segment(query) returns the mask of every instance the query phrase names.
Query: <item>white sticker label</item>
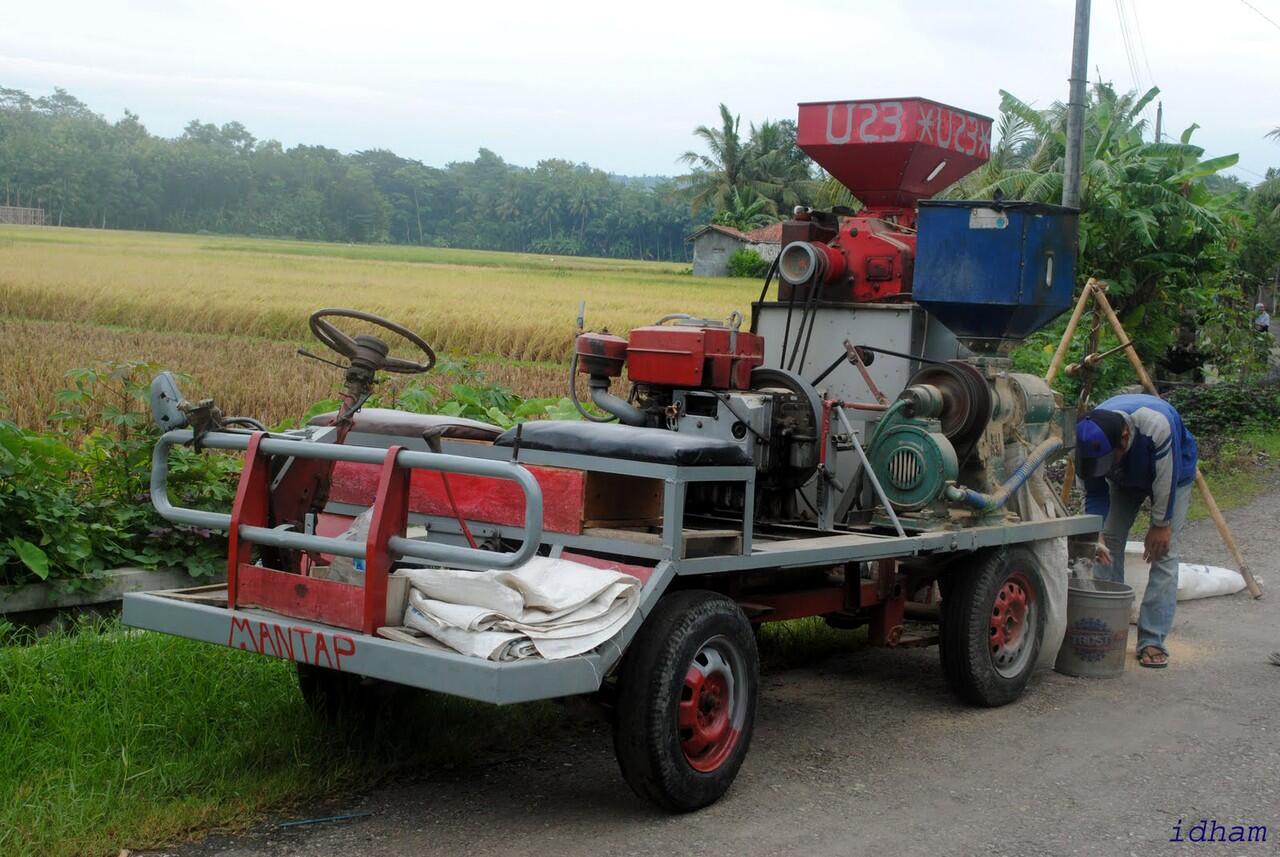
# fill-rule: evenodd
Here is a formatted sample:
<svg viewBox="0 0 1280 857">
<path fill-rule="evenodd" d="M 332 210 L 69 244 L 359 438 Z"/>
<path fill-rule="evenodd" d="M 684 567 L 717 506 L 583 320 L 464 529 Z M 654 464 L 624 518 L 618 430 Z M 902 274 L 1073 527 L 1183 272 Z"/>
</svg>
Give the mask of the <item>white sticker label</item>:
<svg viewBox="0 0 1280 857">
<path fill-rule="evenodd" d="M 1005 229 L 1008 225 L 1008 217 L 1004 212 L 989 208 L 975 208 L 970 211 L 969 225 L 970 229 Z"/>
</svg>

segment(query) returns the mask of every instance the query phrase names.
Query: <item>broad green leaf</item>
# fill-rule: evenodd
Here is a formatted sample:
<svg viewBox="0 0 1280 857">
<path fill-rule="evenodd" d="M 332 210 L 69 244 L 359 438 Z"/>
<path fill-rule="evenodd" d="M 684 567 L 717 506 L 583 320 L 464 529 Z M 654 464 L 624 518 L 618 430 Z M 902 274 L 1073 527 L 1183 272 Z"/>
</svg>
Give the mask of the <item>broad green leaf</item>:
<svg viewBox="0 0 1280 857">
<path fill-rule="evenodd" d="M 510 428 L 515 425 L 515 421 L 510 418 L 495 407 L 491 407 L 487 409 L 486 414 L 492 422 L 504 428 Z"/>
<path fill-rule="evenodd" d="M 1230 154 L 1202 161 L 1170 177 L 1169 182 L 1179 184 L 1198 178 L 1214 174 L 1222 170 L 1235 165 L 1239 159 L 1238 154 Z"/>
<path fill-rule="evenodd" d="M 9 543 L 25 566 L 33 573 L 42 580 L 47 580 L 49 576 L 49 559 L 47 553 L 35 544 L 16 536 L 9 539 Z"/>
<path fill-rule="evenodd" d="M 340 401 L 332 399 L 327 399 L 316 402 L 302 415 L 302 422 L 305 423 L 317 415 L 337 410 L 342 406 Z"/>
</svg>

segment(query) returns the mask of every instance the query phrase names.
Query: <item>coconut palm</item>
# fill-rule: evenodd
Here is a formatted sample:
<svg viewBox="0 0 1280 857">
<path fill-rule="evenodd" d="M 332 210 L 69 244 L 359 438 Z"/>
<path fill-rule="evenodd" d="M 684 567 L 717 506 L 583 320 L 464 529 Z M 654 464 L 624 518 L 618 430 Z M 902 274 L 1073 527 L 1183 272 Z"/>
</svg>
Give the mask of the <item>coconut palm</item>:
<svg viewBox="0 0 1280 857">
<path fill-rule="evenodd" d="M 739 134 L 740 117 L 733 115 L 725 104 L 721 103 L 719 109 L 721 123 L 718 129 L 702 125 L 694 129 L 694 135 L 701 139 L 707 151 L 705 154 L 689 150 L 678 159 L 693 169 L 685 179 L 691 193 L 690 206 L 694 214 L 708 207 L 718 210 L 725 208 L 734 190 L 746 186 L 746 164 L 749 150 Z"/>
<path fill-rule="evenodd" d="M 698 126 L 693 133 L 703 141 L 706 152 L 688 151 L 679 160 L 693 168 L 683 180 L 690 194 L 691 211 L 695 214 L 706 208 L 722 211 L 728 209 L 735 191 L 750 192 L 766 201 L 766 210 L 773 215 L 813 194 L 809 159 L 796 147 L 794 122 L 765 120 L 759 127 L 751 123 L 748 138 L 744 140 L 740 130 L 740 119 L 721 103 L 719 127 Z"/>
<path fill-rule="evenodd" d="M 732 227 L 744 232 L 766 225 L 777 220 L 770 213 L 770 201 L 751 190 L 743 190 L 735 188 L 727 206 L 719 211 L 713 218 L 713 223 Z"/>
<path fill-rule="evenodd" d="M 796 145 L 796 122 L 789 120 L 776 121 L 766 120 L 758 126 L 752 123 L 745 170 L 754 189 L 773 202 L 775 211 L 784 212 L 798 204 L 811 202 L 817 189 L 812 173 L 812 161 Z"/>
</svg>

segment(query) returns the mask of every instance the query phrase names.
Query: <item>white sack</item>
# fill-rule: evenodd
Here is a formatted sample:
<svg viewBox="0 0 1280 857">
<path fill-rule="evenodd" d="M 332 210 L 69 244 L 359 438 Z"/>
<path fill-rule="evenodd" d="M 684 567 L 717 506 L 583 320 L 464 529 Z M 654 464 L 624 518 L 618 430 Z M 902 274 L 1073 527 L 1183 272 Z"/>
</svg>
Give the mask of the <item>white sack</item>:
<svg viewBox="0 0 1280 857">
<path fill-rule="evenodd" d="M 1067 541 L 1066 536 L 1027 543 L 1039 561 L 1043 575 L 1046 620 L 1037 666 L 1052 668 L 1065 635 L 1066 627 L 1069 570 Z M 1010 504 L 1024 521 L 1042 521 L 1059 517 L 1058 507 L 1044 478 L 1042 466 L 1036 470 L 1010 500 Z M 1019 443 L 1006 446 L 1006 471 L 1010 473 L 1025 460 L 1025 452 Z"/>
<path fill-rule="evenodd" d="M 1239 573 L 1230 569 L 1199 564 L 1180 563 L 1177 596 L 1179 601 L 1233 594 L 1245 589 L 1245 581 Z"/>
<path fill-rule="evenodd" d="M 1246 588 L 1243 578 L 1236 570 L 1199 564 L 1179 563 L 1177 600 L 1182 601 L 1233 594 Z M 1140 607 L 1149 581 L 1150 565 L 1143 560 L 1144 546 L 1142 542 L 1130 541 L 1126 543 L 1124 560 L 1125 582 L 1134 589 L 1135 597 L 1130 616 L 1130 624 L 1136 624 Z"/>
</svg>

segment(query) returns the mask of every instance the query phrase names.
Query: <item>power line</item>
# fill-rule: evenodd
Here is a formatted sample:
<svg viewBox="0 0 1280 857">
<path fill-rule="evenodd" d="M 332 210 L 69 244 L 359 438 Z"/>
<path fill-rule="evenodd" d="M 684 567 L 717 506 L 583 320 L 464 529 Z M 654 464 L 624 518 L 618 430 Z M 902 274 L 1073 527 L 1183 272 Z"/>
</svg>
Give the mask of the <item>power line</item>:
<svg viewBox="0 0 1280 857">
<path fill-rule="evenodd" d="M 1134 88 L 1140 88 L 1141 84 L 1137 65 L 1135 61 L 1133 48 L 1127 22 L 1127 17 L 1124 10 L 1123 0 L 1113 0 L 1118 19 L 1123 46 L 1132 82 Z"/>
<path fill-rule="evenodd" d="M 1149 74 L 1151 69 L 1145 58 L 1145 46 L 1141 43 L 1138 29 L 1136 7 L 1132 11 L 1134 21 L 1132 27 L 1129 21 L 1130 12 L 1124 0 L 1114 0 L 1123 44 L 1133 87 L 1136 91 L 1137 97 L 1141 97 L 1154 83 L 1154 76 L 1151 75 L 1151 84 L 1144 83 L 1138 59 L 1138 50 L 1133 45 L 1137 39 Z M 1153 123 L 1149 104 L 1142 109 L 1143 120 L 1149 126 Z"/>
<path fill-rule="evenodd" d="M 1145 45 L 1138 9 L 1137 0 L 1131 0 L 1131 9 L 1133 16 L 1137 37 L 1138 43 L 1150 83 L 1154 86 L 1156 79 L 1150 65 L 1147 51 Z"/>
<path fill-rule="evenodd" d="M 1144 95 L 1147 90 L 1156 86 L 1155 76 L 1151 68 L 1143 34 L 1138 9 L 1138 0 L 1130 0 L 1130 8 L 1143 64 L 1147 73 L 1147 83 L 1141 89 L 1139 96 Z M 1149 126 L 1157 125 L 1157 120 L 1153 115 L 1153 106 L 1149 103 L 1143 108 L 1143 114 Z"/>
<path fill-rule="evenodd" d="M 1279 23 L 1267 15 L 1247 0 L 1240 0 L 1241 3 L 1250 9 L 1273 26 L 1280 30 L 1280 23 Z"/>
</svg>

